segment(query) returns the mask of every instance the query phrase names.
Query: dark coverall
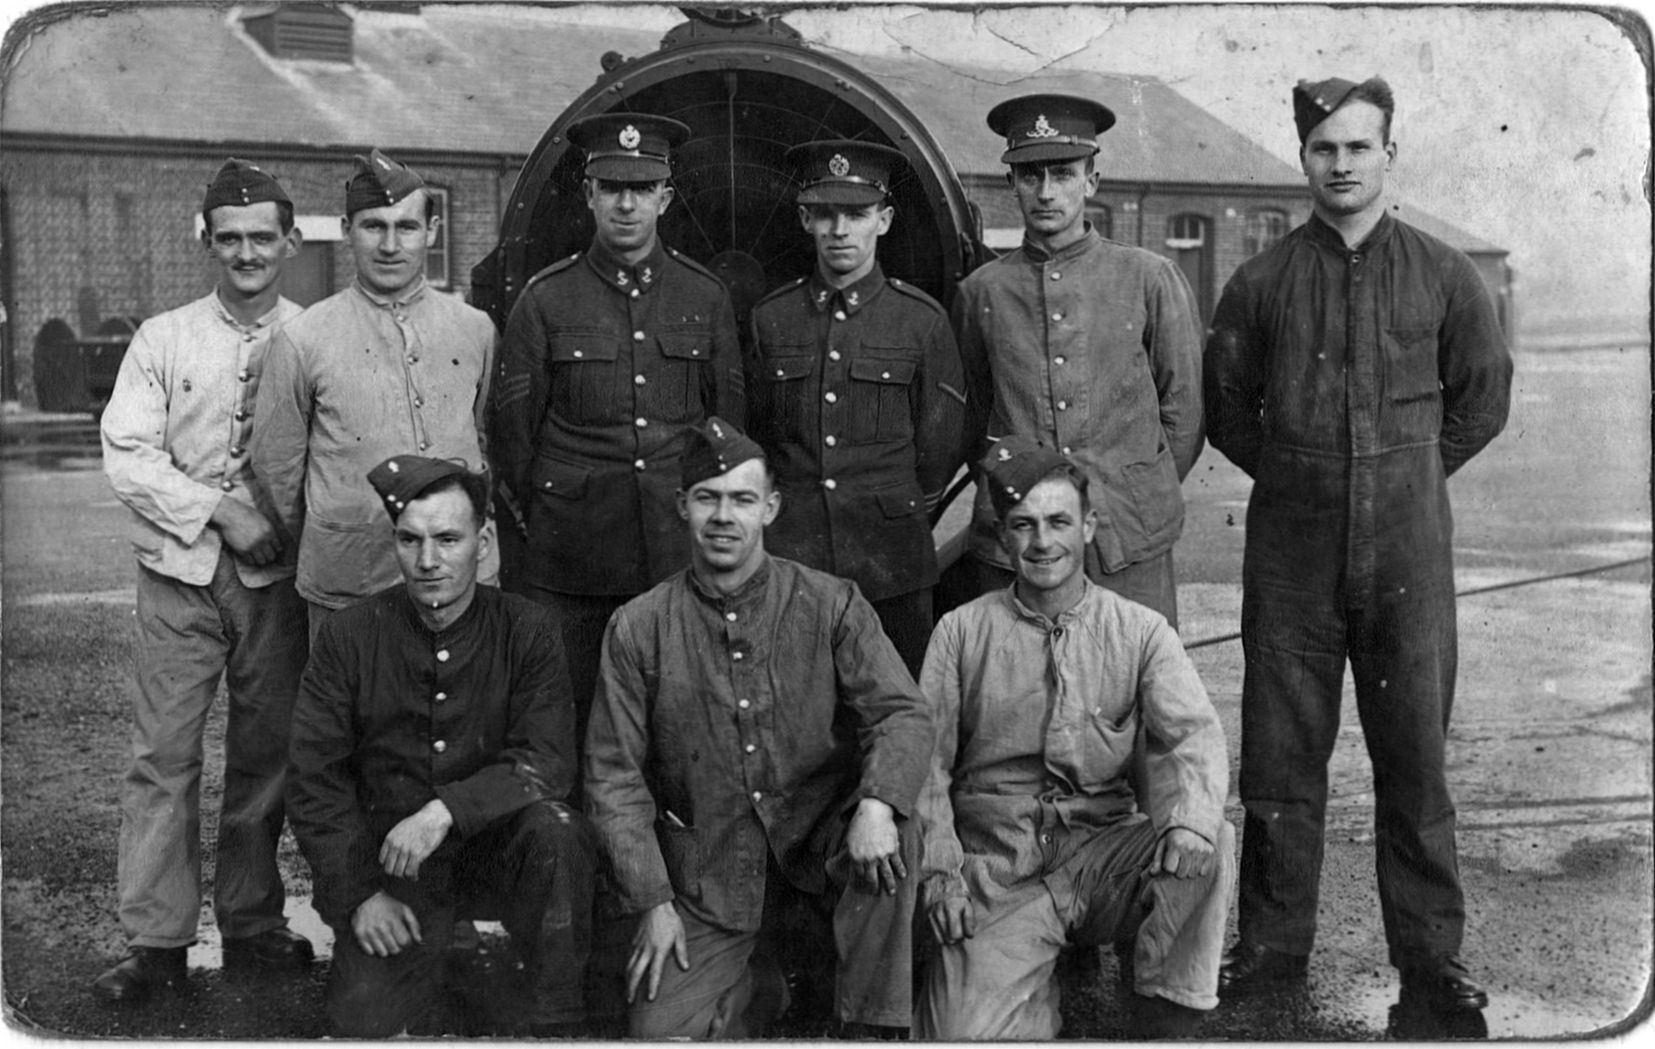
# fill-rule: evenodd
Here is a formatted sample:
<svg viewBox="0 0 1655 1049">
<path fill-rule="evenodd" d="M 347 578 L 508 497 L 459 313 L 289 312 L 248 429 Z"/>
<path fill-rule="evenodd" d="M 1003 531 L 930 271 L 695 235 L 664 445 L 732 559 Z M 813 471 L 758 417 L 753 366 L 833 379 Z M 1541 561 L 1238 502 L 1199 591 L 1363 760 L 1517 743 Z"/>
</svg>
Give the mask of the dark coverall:
<svg viewBox="0 0 1655 1049">
<path fill-rule="evenodd" d="M 1336 738 L 1345 661 L 1350 660 L 1376 794 L 1376 856 L 1381 905 L 1392 964 L 1405 969 L 1460 950 L 1465 914 L 1454 841 L 1455 813 L 1445 776 L 1445 743 L 1455 686 L 1456 638 L 1451 515 L 1445 479 L 1500 433 L 1507 416 L 1512 363 L 1489 295 L 1471 261 L 1458 251 L 1387 215 L 1355 249 L 1317 217 L 1235 272 L 1218 306 L 1204 356 L 1208 439 L 1255 480 L 1247 518 L 1242 625 L 1245 666 L 1239 787 L 1245 811 L 1238 923 L 1242 939 L 1295 955 L 1309 954 L 1315 931 L 1329 759 Z"/>
</svg>

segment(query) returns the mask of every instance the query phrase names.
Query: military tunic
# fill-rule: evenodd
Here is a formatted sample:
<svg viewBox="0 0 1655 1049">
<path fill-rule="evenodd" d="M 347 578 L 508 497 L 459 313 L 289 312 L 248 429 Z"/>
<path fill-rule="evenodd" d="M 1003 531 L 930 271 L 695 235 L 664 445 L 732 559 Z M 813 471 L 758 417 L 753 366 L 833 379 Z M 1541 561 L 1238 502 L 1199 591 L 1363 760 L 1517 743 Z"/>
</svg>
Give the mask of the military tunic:
<svg viewBox="0 0 1655 1049">
<path fill-rule="evenodd" d="M 946 315 L 930 296 L 898 280 L 887 280 L 876 262 L 871 272 L 844 290 L 831 288 L 818 273 L 778 289 L 755 306 L 747 382 L 752 407 L 749 433 L 765 447 L 784 497 L 778 519 L 766 531 L 767 551 L 855 581 L 871 602 L 932 586 L 938 577 L 935 550 L 928 514 L 963 461 L 964 387 L 962 365 Z"/>
<path fill-rule="evenodd" d="M 659 244 L 639 263 L 630 266 L 596 240 L 588 251 L 556 263 L 536 275 L 514 306 L 505 334 L 492 421 L 496 465 L 526 515 L 527 554 L 518 583 L 564 595 L 635 596 L 689 563 L 689 546 L 675 503 L 685 430 L 715 413 L 741 426 L 743 418 L 739 341 L 729 295 L 721 282 L 699 264 Z"/>
</svg>

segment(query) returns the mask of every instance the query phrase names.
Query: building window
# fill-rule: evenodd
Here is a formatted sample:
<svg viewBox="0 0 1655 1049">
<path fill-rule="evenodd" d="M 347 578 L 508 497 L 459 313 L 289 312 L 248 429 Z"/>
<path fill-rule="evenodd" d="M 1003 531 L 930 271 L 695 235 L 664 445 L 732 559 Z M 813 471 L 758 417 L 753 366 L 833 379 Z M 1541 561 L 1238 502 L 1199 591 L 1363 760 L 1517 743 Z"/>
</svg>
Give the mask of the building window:
<svg viewBox="0 0 1655 1049">
<path fill-rule="evenodd" d="M 451 287 L 450 244 L 450 193 L 449 188 L 427 184 L 425 189 L 435 204 L 432 214 L 437 221 L 436 235 L 427 253 L 425 274 L 429 283 L 438 288 L 447 289 Z"/>
<path fill-rule="evenodd" d="M 1085 218 L 1099 236 L 1106 238 L 1113 239 L 1112 221 L 1112 211 L 1108 205 L 1100 203 L 1089 203 L 1085 209 Z"/>
<path fill-rule="evenodd" d="M 1243 249 L 1245 254 L 1250 257 L 1268 249 L 1281 240 L 1288 231 L 1288 215 L 1280 209 L 1260 209 L 1251 213 L 1246 220 Z"/>
<path fill-rule="evenodd" d="M 1204 246 L 1206 242 L 1206 220 L 1202 216 L 1190 214 L 1180 214 L 1169 219 L 1166 243 L 1167 247 L 1175 250 L 1194 249 Z"/>
</svg>

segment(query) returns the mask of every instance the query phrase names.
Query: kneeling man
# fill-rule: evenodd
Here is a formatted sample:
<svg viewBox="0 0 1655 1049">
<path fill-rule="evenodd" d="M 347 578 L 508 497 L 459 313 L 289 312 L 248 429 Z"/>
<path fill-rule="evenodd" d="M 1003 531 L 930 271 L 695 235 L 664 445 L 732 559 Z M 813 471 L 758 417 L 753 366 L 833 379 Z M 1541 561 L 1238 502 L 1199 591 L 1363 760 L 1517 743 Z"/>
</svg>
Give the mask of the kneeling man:
<svg viewBox="0 0 1655 1049">
<path fill-rule="evenodd" d="M 589 943 L 596 848 L 588 824 L 565 804 L 575 777 L 574 713 L 558 623 L 537 603 L 476 584 L 479 564 L 488 555 L 488 480 L 452 462 L 405 455 L 387 459 L 367 475 L 390 515 L 403 583 L 329 617 L 318 629 L 292 722 L 289 818 L 314 875 L 315 907 L 336 933 L 326 1012 L 334 1035 L 378 1038 L 406 1030 L 435 996 L 443 957 L 460 906 L 486 901 L 503 922 L 533 990 L 527 1020 L 530 1033 L 566 1032 L 582 1018 L 582 984 Z"/>
<path fill-rule="evenodd" d="M 1233 832 L 1222 815 L 1227 786 L 1227 749 L 1219 720 L 1190 661 L 1164 616 L 1088 581 L 1082 567 L 1095 526 L 1084 474 L 1059 453 L 1017 435 L 996 443 L 981 464 L 997 515 L 1000 540 L 1016 570 L 1012 587 L 984 595 L 944 617 L 930 642 L 921 682 L 938 728 L 937 747 L 919 810 L 924 834 L 924 897 L 933 933 L 942 946 L 918 1010 L 916 1035 L 934 1039 L 1045 1040 L 1060 1029 L 1055 963 L 1065 943 L 1105 945 L 1137 936 L 1133 963 L 1138 1037 L 1192 1036 L 1204 1011 L 1215 1008 L 1217 973 L 1235 864 Z M 1144 804 L 1154 817 L 1141 813 L 1128 777 L 1141 727 L 1145 747 Z"/>
<path fill-rule="evenodd" d="M 868 1027 L 907 1028 L 911 1014 L 911 932 L 918 836 L 910 820 L 931 753 L 933 730 L 918 689 L 856 584 L 765 553 L 763 529 L 775 519 L 780 499 L 761 447 L 728 423 L 714 416 L 691 434 L 681 465 L 679 508 L 691 535 L 691 565 L 617 610 L 608 623 L 587 744 L 585 789 L 588 808 L 628 910 L 642 914 L 627 969 L 631 1034 L 643 1038 L 734 1038 L 762 1034 L 763 1024 L 786 1009 L 779 973 L 764 964 L 783 925 L 781 906 L 830 904 L 838 963 L 834 1005 L 849 1034 L 874 1035 Z"/>
</svg>

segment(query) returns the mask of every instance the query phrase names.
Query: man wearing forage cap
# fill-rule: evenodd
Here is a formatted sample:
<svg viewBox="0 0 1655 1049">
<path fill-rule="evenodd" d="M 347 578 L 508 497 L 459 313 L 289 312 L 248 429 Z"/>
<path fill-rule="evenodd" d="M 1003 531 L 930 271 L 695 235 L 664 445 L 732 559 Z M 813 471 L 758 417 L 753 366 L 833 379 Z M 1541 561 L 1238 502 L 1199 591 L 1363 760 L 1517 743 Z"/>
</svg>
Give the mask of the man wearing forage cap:
<svg viewBox="0 0 1655 1049">
<path fill-rule="evenodd" d="M 1192 1037 L 1203 1013 L 1217 1006 L 1217 973 L 1234 867 L 1234 837 L 1223 811 L 1227 787 L 1227 751 L 1220 721 L 1176 635 L 1161 615 L 1096 585 L 1084 573 L 1085 554 L 1097 525 L 1086 473 L 1062 454 L 1018 434 L 994 443 L 978 473 L 1016 577 L 1009 587 L 982 596 L 942 617 L 926 657 L 921 683 L 937 728 L 937 747 L 919 809 L 924 838 L 922 877 L 927 916 L 941 949 L 917 1013 L 917 1035 L 930 1039 L 1050 1040 L 1060 1033 L 1056 963 L 1064 944 L 1133 944 L 1134 1030 L 1137 1037 Z M 1131 766 L 1141 746 L 1144 768 L 1135 790 Z"/>
<path fill-rule="evenodd" d="M 876 256 L 879 239 L 890 229 L 893 217 L 889 186 L 905 162 L 900 151 L 872 143 L 831 140 L 806 143 L 787 152 L 804 183 L 797 197 L 800 222 L 815 244 L 814 272 L 771 293 L 756 306 L 746 372 L 752 435 L 765 447 L 785 499 L 765 541 L 771 552 L 855 581 L 913 674 L 917 675 L 932 625 L 931 592 L 938 575 L 929 515 L 963 460 L 964 385 L 961 364 L 946 314 L 930 296 L 897 278 L 886 279 Z"/>
<path fill-rule="evenodd" d="M 649 114 L 618 112 L 581 117 L 567 128 L 568 139 L 585 153 L 583 191 L 596 228 L 588 250 L 555 263 L 533 277 L 514 305 L 506 327 L 493 409 L 492 443 L 500 477 L 524 515 L 525 557 L 507 569 L 505 584 L 554 608 L 563 622 L 580 725 L 586 725 L 605 622 L 618 606 L 686 565 L 690 553 L 673 500 L 687 432 L 715 413 L 740 424 L 743 417 L 739 343 L 729 293 L 712 273 L 662 243 L 656 224 L 674 200 L 668 152 L 685 141 L 690 128 L 674 119 Z"/>
<path fill-rule="evenodd" d="M 396 453 L 462 459 L 476 469 L 486 469 L 483 421 L 496 333 L 487 315 L 430 286 L 425 277 L 426 254 L 437 235 L 435 199 L 417 173 L 376 149 L 358 158 L 345 187 L 344 233 L 356 264 L 356 278 L 350 286 L 304 311 L 274 340 L 251 449 L 254 468 L 268 486 L 282 522 L 299 541 L 297 586 L 310 605 L 312 631 L 327 614 L 393 584 L 399 576 L 381 505 L 361 479 L 373 465 Z M 486 582 L 498 573 L 493 547 L 482 576 Z"/>
<path fill-rule="evenodd" d="M 226 769 L 218 839 L 214 907 L 227 969 L 303 966 L 313 957 L 310 942 L 287 929 L 276 852 L 284 815 L 282 796 L 288 720 L 306 653 L 303 603 L 293 591 L 292 547 L 244 453 L 272 330 L 300 309 L 278 293 L 282 269 L 300 246 L 290 199 L 275 179 L 248 161 L 230 158 L 207 187 L 202 207 L 203 243 L 219 274 L 216 288 L 203 298 L 143 322 L 131 341 L 101 423 L 105 471 L 117 495 L 133 512 L 133 547 L 138 559 L 136 673 L 132 762 L 123 784 L 118 876 L 120 921 L 129 946 L 127 956 L 95 981 L 93 992 L 108 1001 L 138 1001 L 184 977 L 186 947 L 196 939 L 200 900 L 199 813 L 203 731 L 220 679 L 227 677 Z"/>
<path fill-rule="evenodd" d="M 1446 736 L 1455 687 L 1456 639 L 1451 513 L 1445 480 L 1498 435 L 1507 417 L 1512 364 L 1491 298 L 1472 263 L 1462 253 L 1388 215 L 1382 190 L 1397 150 L 1389 132 L 1395 101 L 1385 81 L 1332 79 L 1298 84 L 1292 103 L 1314 210 L 1309 221 L 1235 271 L 1220 300 L 1206 347 L 1206 403 L 1212 443 L 1254 479 L 1247 520 L 1241 629 L 1245 659 L 1239 787 L 1245 811 L 1239 897 L 1239 941 L 1225 961 L 1222 990 L 1237 993 L 1304 980 L 1315 933 L 1327 790 L 1327 762 L 1337 735 L 1345 664 L 1351 663 L 1358 711 L 1373 766 L 1379 893 L 1391 964 L 1400 969 L 1404 997 L 1451 1009 L 1481 1008 L 1488 1000 L 1459 958 L 1465 919 L 1455 842 L 1455 813 L 1446 778 Z"/>
<path fill-rule="evenodd" d="M 1085 98 L 1034 94 L 999 103 L 988 115 L 989 128 L 1004 138 L 1008 180 L 1024 218 L 1024 240 L 1018 249 L 977 269 L 960 284 L 952 314 L 969 386 L 971 435 L 984 443 L 1012 432 L 1036 437 L 1072 458 L 1088 479 L 1099 520 L 1086 552 L 1086 573 L 1094 582 L 1160 612 L 1176 627 L 1177 609 L 1172 553 L 1184 516 L 1180 484 L 1201 451 L 1200 350 L 1195 301 L 1179 267 L 1161 254 L 1107 240 L 1085 220 L 1085 207 L 1099 184 L 1094 159 L 1101 135 L 1116 122 L 1109 108 Z M 979 489 L 967 553 L 944 586 L 966 598 L 1005 587 L 1015 573 L 999 544 L 988 494 Z"/>
<path fill-rule="evenodd" d="M 589 826 L 567 802 L 578 771 L 572 708 L 557 623 L 547 611 L 528 599 L 477 584 L 492 539 L 485 525 L 489 480 L 452 461 L 398 454 L 375 466 L 366 478 L 390 523 L 401 582 L 321 623 L 292 719 L 291 817 L 296 837 L 313 870 L 317 911 L 336 933 L 325 1003 L 332 1035 L 380 1038 L 410 1029 L 436 997 L 456 911 L 468 901 L 488 900 L 505 925 L 528 986 L 524 1034 L 572 1034 L 581 1018 L 596 856 Z"/>
<path fill-rule="evenodd" d="M 687 434 L 678 504 L 691 544 L 691 564 L 617 611 L 608 624 L 586 751 L 587 805 L 627 911 L 641 915 L 627 967 L 631 1035 L 648 1039 L 757 1037 L 788 1000 L 779 972 L 768 964 L 790 926 L 782 909 L 802 905 L 819 916 L 831 907 L 838 965 L 834 998 L 838 1018 L 853 1035 L 909 1026 L 911 1010 L 911 926 L 918 839 L 911 818 L 932 746 L 932 727 L 916 687 L 855 584 L 765 552 L 765 533 L 781 503 L 761 446 L 716 416 Z"/>
</svg>

